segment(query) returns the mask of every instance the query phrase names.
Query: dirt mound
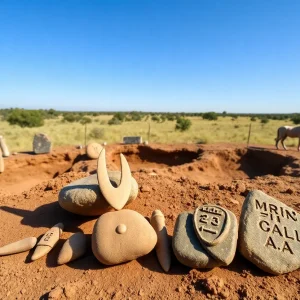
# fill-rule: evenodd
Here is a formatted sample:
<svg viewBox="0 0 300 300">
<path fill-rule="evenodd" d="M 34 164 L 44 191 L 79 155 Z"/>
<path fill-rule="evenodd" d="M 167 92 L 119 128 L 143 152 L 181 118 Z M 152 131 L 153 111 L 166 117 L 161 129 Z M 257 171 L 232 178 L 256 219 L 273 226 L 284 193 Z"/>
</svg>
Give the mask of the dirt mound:
<svg viewBox="0 0 300 300">
<path fill-rule="evenodd" d="M 73 232 L 82 231 L 87 235 L 90 244 L 91 234 L 96 218 L 77 216 L 62 210 L 56 200 L 61 188 L 70 182 L 88 175 L 96 170 L 96 161 L 88 160 L 83 151 L 65 147 L 47 155 L 35 156 L 28 154 L 13 156 L 6 160 L 6 172 L 0 175 L 1 202 L 0 217 L 0 237 L 1 245 L 29 236 L 41 236 L 48 228 L 61 221 L 65 224 L 65 230 L 59 243 L 48 255 L 34 262 L 29 262 L 33 251 L 0 258 L 0 299 L 133 299 L 137 298 L 154 299 L 205 299 L 209 298 L 246 299 L 298 299 L 300 291 L 300 270 L 285 275 L 271 276 L 260 270 L 237 253 L 233 263 L 228 267 L 209 270 L 192 270 L 182 265 L 173 257 L 170 273 L 166 274 L 162 271 L 154 251 L 138 260 L 116 266 L 106 267 L 99 263 L 93 255 L 90 247 L 83 258 L 62 266 L 56 264 L 57 257 L 63 243 Z M 300 177 L 276 176 L 297 164 L 298 154 L 258 149 L 246 149 L 232 145 L 172 145 L 166 146 L 156 145 L 145 150 L 145 147 L 113 145 L 107 147 L 107 164 L 110 169 L 119 169 L 119 152 L 126 155 L 140 188 L 138 198 L 126 208 L 137 211 L 146 217 L 150 217 L 153 210 L 159 209 L 165 213 L 168 233 L 171 239 L 177 215 L 183 211 L 191 211 L 201 204 L 209 202 L 219 204 L 233 211 L 239 219 L 242 204 L 249 190 L 259 189 L 280 200 L 300 212 L 299 191 Z M 31 176 L 40 182 L 33 186 L 24 184 L 27 188 L 21 192 L 15 189 L 22 181 L 27 182 Z M 18 176 L 18 182 L 13 183 L 14 176 Z M 170 159 L 166 153 L 170 153 Z"/>
</svg>

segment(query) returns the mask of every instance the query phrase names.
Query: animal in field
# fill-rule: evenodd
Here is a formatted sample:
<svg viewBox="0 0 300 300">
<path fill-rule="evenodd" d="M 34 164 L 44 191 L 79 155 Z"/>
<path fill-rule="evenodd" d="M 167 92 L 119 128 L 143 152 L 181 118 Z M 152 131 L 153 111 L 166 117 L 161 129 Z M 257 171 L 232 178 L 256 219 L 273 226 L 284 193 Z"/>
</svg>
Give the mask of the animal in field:
<svg viewBox="0 0 300 300">
<path fill-rule="evenodd" d="M 295 127 L 289 126 L 281 126 L 283 127 L 279 127 L 277 131 L 277 138 L 275 138 L 276 143 L 276 147 L 278 150 L 278 142 L 281 141 L 281 143 L 284 149 L 287 150 L 286 145 L 285 147 L 284 141 L 287 137 L 296 138 L 298 138 L 299 139 L 298 146 L 298 151 L 300 151 L 300 130 L 300 126 Z"/>
</svg>

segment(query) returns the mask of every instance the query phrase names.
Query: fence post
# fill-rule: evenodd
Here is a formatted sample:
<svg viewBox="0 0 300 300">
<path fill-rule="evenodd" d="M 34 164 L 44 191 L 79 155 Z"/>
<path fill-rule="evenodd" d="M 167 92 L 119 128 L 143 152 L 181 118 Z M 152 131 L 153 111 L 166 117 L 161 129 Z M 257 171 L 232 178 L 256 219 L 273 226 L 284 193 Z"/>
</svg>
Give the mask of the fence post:
<svg viewBox="0 0 300 300">
<path fill-rule="evenodd" d="M 150 134 L 151 126 L 149 121 L 148 126 L 148 144 L 150 141 Z"/>
<path fill-rule="evenodd" d="M 249 146 L 249 144 L 251 132 L 251 122 L 249 125 L 249 130 L 247 144 L 247 149 Z"/>
</svg>

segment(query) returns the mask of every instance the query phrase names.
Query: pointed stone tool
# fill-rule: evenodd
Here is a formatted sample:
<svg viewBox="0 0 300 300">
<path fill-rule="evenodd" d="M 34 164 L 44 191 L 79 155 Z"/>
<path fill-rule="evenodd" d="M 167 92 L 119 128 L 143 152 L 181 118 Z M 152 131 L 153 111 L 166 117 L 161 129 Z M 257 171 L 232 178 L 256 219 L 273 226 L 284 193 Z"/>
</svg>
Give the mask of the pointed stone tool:
<svg viewBox="0 0 300 300">
<path fill-rule="evenodd" d="M 7 255 L 14 254 L 30 250 L 31 249 L 35 246 L 37 242 L 37 238 L 35 237 L 29 237 L 24 239 L 23 239 L 6 245 L 0 248 L 0 255 Z"/>
<path fill-rule="evenodd" d="M 109 204 L 111 206 L 117 210 L 121 210 L 125 205 L 128 201 L 131 189 L 131 174 L 129 166 L 127 161 L 123 154 L 120 154 L 121 164 L 121 178 L 120 185 L 116 188 L 112 186 L 109 178 L 106 166 L 105 151 L 104 147 L 100 154 L 98 159 L 97 172 L 99 186 L 102 194 L 106 200 Z"/>
<path fill-rule="evenodd" d="M 83 232 L 78 232 L 74 234 L 73 234 L 64 244 L 59 254 L 57 262 L 59 266 L 60 265 L 65 264 L 78 258 L 82 256 L 86 251 L 86 237 Z"/>
<path fill-rule="evenodd" d="M 164 271 L 167 272 L 169 271 L 171 264 L 171 248 L 168 240 L 168 236 L 165 224 L 165 219 L 163 214 L 160 210 L 156 210 L 152 213 L 151 220 L 151 224 L 155 231 L 156 231 L 158 239 L 157 243 L 155 247 L 157 256 L 160 264 Z"/>
<path fill-rule="evenodd" d="M 63 230 L 64 226 L 62 223 L 58 223 L 45 233 L 44 235 L 38 243 L 36 248 L 31 258 L 32 261 L 36 260 L 40 258 L 45 255 L 52 250 L 52 249 L 56 244 L 59 240 Z"/>
<path fill-rule="evenodd" d="M 1 154 L 5 157 L 7 157 L 11 154 L 10 153 L 8 149 L 7 145 L 4 138 L 1 135 L 0 138 L 0 147 L 2 151 L 3 154 Z"/>
</svg>

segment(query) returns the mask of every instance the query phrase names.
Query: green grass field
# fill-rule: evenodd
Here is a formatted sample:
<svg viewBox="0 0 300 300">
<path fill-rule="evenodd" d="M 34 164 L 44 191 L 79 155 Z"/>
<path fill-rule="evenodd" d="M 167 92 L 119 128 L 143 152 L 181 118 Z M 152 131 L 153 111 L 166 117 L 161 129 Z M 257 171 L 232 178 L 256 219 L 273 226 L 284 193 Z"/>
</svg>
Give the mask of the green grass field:
<svg viewBox="0 0 300 300">
<path fill-rule="evenodd" d="M 279 126 L 288 125 L 292 125 L 291 122 L 270 120 L 267 124 L 261 124 L 260 120 L 251 122 L 249 117 L 238 117 L 235 121 L 230 117 L 219 117 L 217 121 L 212 121 L 204 120 L 200 117 L 190 117 L 192 124 L 191 128 L 187 131 L 183 132 L 175 131 L 175 121 L 166 121 L 162 123 L 158 123 L 150 121 L 151 128 L 149 141 L 161 143 L 215 143 L 219 142 L 242 143 L 247 143 L 249 124 L 252 123 L 250 144 L 255 144 L 274 145 L 274 140 Z M 63 123 L 61 117 L 54 119 L 46 120 L 44 126 L 36 128 L 22 128 L 15 125 L 11 126 L 5 121 L 0 121 L 0 135 L 4 135 L 10 151 L 31 151 L 34 133 L 45 133 L 51 138 L 54 147 L 64 145 L 84 145 L 85 126 L 78 123 Z M 148 133 L 149 121 L 124 122 L 120 125 L 108 125 L 107 122 L 113 116 L 109 115 L 100 115 L 102 116 L 92 117 L 93 122 L 87 125 L 87 142 L 98 142 L 117 143 L 122 142 L 122 136 L 141 135 L 145 141 L 148 139 Z M 296 146 L 298 142 L 297 139 L 286 139 L 287 146 Z M 93 137 L 92 132 L 98 129 L 98 138 Z"/>
</svg>

